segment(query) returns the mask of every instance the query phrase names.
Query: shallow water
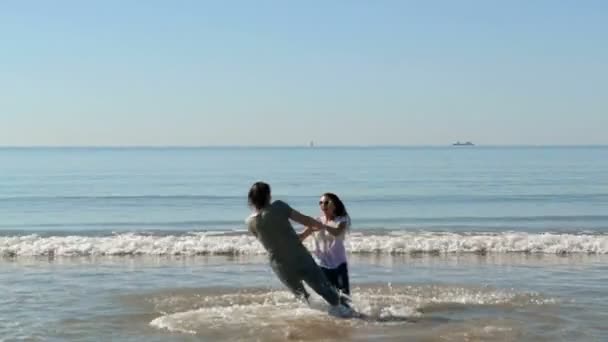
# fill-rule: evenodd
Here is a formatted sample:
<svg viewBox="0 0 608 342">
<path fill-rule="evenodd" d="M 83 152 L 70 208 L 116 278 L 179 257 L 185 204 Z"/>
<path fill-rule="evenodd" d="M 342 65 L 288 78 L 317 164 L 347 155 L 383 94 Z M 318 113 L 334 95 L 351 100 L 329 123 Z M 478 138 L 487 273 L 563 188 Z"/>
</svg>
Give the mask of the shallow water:
<svg viewBox="0 0 608 342">
<path fill-rule="evenodd" d="M 0 148 L 0 340 L 87 341 L 113 340 L 128 341 L 276 341 L 295 340 L 358 341 L 608 341 L 608 287 L 608 147 L 545 147 L 419 148 Z M 329 190 L 341 195 L 353 219 L 353 230 L 347 242 L 354 305 L 366 319 L 341 319 L 329 315 L 326 305 L 314 295 L 311 307 L 295 301 L 272 274 L 260 244 L 244 231 L 243 219 L 249 214 L 244 197 L 251 183 L 260 179 L 270 181 L 275 199 L 283 199 L 307 214 L 316 215 L 318 195 Z"/>
<path fill-rule="evenodd" d="M 603 326 L 608 316 L 608 290 L 603 285 L 607 279 L 606 255 L 586 255 L 573 258 L 550 255 L 504 255 L 492 256 L 356 256 L 352 258 L 353 305 L 367 319 L 343 319 L 327 315 L 327 305 L 314 294 L 310 307 L 296 301 L 275 279 L 263 257 L 120 257 L 43 259 L 37 258 L 3 259 L 0 263 L 0 279 L 4 296 L 0 311 L 2 339 L 83 340 L 119 339 L 136 341 L 142 339 L 162 341 L 213 340 L 370 340 L 393 341 L 407 339 L 438 341 L 490 340 L 503 341 L 573 340 L 598 341 L 608 339 L 608 332 Z"/>
</svg>

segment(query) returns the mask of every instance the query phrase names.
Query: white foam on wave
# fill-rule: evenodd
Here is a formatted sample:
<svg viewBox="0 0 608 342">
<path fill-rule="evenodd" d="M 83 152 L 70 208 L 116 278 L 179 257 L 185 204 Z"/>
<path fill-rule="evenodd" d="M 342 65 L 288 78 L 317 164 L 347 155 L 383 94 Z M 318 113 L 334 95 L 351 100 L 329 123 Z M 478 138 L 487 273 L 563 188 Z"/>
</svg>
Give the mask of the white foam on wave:
<svg viewBox="0 0 608 342">
<path fill-rule="evenodd" d="M 127 233 L 108 236 L 53 236 L 45 237 L 37 235 L 13 236 L 0 236 L 0 256 L 101 256 L 146 255 L 168 256 L 187 255 L 258 255 L 265 254 L 265 250 L 253 236 L 246 234 L 219 234 L 196 233 L 185 235 L 176 235 L 160 236 Z M 584 253 L 589 254 L 608 254 L 608 235 L 543 233 L 537 234 L 520 232 L 459 234 L 453 233 L 421 232 L 405 232 L 401 231 L 388 234 L 353 234 L 348 237 L 346 245 L 349 253 L 366 254 L 410 254 L 423 253 L 438 254 L 461 253 L 534 253 L 557 254 Z"/>
<path fill-rule="evenodd" d="M 267 291 L 259 293 L 235 293 L 201 296 L 186 298 L 181 297 L 155 298 L 152 301 L 159 312 L 165 312 L 165 314 L 151 321 L 150 325 L 157 328 L 175 332 L 194 334 L 201 331 L 214 331 L 219 334 L 226 331 L 241 330 L 251 333 L 257 329 L 270 330 L 280 330 L 284 328 L 286 323 L 306 320 L 308 324 L 323 324 L 327 318 L 326 312 L 328 307 L 316 294 L 312 294 L 310 307 L 298 301 L 287 291 Z M 183 301 L 189 301 L 188 306 L 198 308 L 177 312 L 171 311 L 183 309 Z"/>
<path fill-rule="evenodd" d="M 5 237 L 0 237 L 0 255 L 9 256 L 109 256 L 132 255 L 213 255 L 264 254 L 265 252 L 261 245 L 252 237 L 245 235 L 227 235 L 203 234 L 156 236 L 128 233 L 102 237 L 82 236 L 59 236 L 43 237 L 36 235 Z"/>
<path fill-rule="evenodd" d="M 308 319 L 317 319 L 321 321 L 326 318 L 321 316 L 319 311 L 309 308 L 295 308 L 290 305 L 248 304 L 250 305 L 236 305 L 225 307 L 221 306 L 204 308 L 171 314 L 159 317 L 150 322 L 150 325 L 159 328 L 177 332 L 195 333 L 203 326 L 207 329 L 215 329 L 222 330 L 232 326 L 237 326 L 241 328 L 247 327 L 281 325 L 290 320 L 307 318 Z"/>
<path fill-rule="evenodd" d="M 350 245 L 350 250 L 359 253 L 394 254 L 434 253 L 442 254 L 451 253 L 537 253 L 556 254 L 579 253 L 608 254 L 608 235 L 589 235 L 561 234 L 545 233 L 535 234 L 520 232 L 459 234 L 453 233 L 419 232 L 394 232 L 387 236 L 381 235 L 366 235 L 353 236 L 349 239 Z"/>
<path fill-rule="evenodd" d="M 475 306 L 533 306 L 557 303 L 555 299 L 532 294 L 511 292 L 504 290 L 447 286 L 410 286 L 392 287 L 381 286 L 369 288 L 354 288 L 352 306 L 366 318 L 361 320 L 355 319 L 345 320 L 328 315 L 328 305 L 313 293 L 311 299 L 312 303 L 310 307 L 296 300 L 286 291 L 270 291 L 256 294 L 238 293 L 206 296 L 193 298 L 197 305 L 183 311 L 173 312 L 170 303 L 180 302 L 185 299 L 174 300 L 170 298 L 154 298 L 164 314 L 150 322 L 150 326 L 175 332 L 194 334 L 213 331 L 219 334 L 225 331 L 239 330 L 251 334 L 273 331 L 280 333 L 290 326 L 291 331 L 317 329 L 325 326 L 329 331 L 340 330 L 335 328 L 346 325 L 353 327 L 368 324 L 385 325 L 404 324 L 420 319 L 428 312 L 451 311 L 454 305 L 467 305 L 472 311 Z M 177 303 L 176 310 L 184 309 Z"/>
</svg>

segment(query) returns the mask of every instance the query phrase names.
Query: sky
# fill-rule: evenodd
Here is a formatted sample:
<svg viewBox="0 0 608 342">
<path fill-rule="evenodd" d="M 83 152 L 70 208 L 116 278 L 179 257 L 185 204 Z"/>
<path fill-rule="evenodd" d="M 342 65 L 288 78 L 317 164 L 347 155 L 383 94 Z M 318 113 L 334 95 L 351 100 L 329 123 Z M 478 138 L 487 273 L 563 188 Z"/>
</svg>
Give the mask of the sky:
<svg viewBox="0 0 608 342">
<path fill-rule="evenodd" d="M 334 0 L 330 1 L 227 1 L 43 0 L 0 0 L 0 146 L 48 146 L 307 145 L 313 140 L 317 145 L 447 145 L 459 140 L 488 145 L 530 145 L 608 144 L 608 1 L 535 0 L 489 1 Z"/>
</svg>

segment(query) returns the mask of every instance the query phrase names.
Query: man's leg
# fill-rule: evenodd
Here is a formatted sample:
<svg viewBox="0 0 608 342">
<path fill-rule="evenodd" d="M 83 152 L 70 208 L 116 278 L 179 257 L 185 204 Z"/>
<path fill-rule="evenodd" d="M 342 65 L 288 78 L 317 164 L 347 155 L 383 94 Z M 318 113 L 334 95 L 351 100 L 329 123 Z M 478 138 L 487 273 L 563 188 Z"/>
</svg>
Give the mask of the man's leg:
<svg viewBox="0 0 608 342">
<path fill-rule="evenodd" d="M 271 261 L 271 266 L 274 272 L 282 283 L 295 295 L 298 299 L 308 303 L 309 294 L 306 290 L 298 274 L 288 271 L 285 267 L 281 267 L 281 265 Z"/>
<path fill-rule="evenodd" d="M 317 293 L 321 296 L 331 305 L 338 305 L 340 302 L 340 295 L 327 279 L 324 274 L 320 267 L 318 267 L 314 262 L 308 265 L 303 271 L 303 280 Z"/>
</svg>

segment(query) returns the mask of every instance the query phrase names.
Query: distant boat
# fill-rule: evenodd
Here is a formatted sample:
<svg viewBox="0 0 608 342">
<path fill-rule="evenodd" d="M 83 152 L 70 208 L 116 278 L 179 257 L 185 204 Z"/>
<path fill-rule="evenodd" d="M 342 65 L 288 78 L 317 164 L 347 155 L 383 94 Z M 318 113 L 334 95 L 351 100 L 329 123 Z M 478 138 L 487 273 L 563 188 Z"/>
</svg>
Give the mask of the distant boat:
<svg viewBox="0 0 608 342">
<path fill-rule="evenodd" d="M 453 146 L 474 146 L 474 144 L 473 143 L 469 141 L 462 143 L 459 141 L 455 143 L 454 142 Z"/>
<path fill-rule="evenodd" d="M 311 148 L 315 146 L 314 143 L 314 141 L 310 141 L 309 146 L 310 148 L 311 146 Z"/>
</svg>

